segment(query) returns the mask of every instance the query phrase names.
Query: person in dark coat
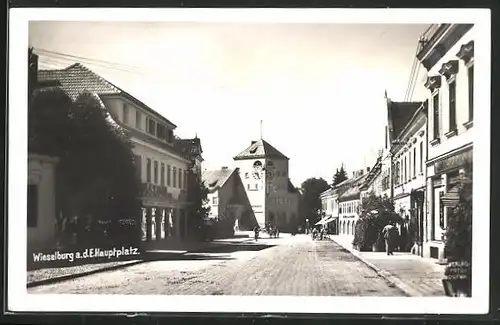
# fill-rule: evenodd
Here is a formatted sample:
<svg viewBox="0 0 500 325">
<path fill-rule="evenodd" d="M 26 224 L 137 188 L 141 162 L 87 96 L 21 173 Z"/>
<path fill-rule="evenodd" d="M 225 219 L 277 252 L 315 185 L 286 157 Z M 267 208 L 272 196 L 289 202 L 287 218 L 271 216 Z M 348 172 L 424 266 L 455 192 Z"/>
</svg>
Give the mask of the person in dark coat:
<svg viewBox="0 0 500 325">
<path fill-rule="evenodd" d="M 394 223 L 390 223 L 383 228 L 382 233 L 384 237 L 386 245 L 386 251 L 387 255 L 393 255 L 393 251 L 397 242 L 398 236 L 398 231 Z"/>
</svg>

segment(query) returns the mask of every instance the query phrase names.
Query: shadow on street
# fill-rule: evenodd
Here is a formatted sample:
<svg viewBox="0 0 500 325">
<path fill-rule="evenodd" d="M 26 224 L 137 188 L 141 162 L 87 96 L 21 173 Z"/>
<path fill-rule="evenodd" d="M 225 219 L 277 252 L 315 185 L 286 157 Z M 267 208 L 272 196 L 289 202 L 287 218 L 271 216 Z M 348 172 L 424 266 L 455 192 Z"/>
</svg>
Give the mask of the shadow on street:
<svg viewBox="0 0 500 325">
<path fill-rule="evenodd" d="M 204 253 L 230 253 L 244 251 L 259 251 L 273 247 L 277 245 L 271 245 L 255 243 L 242 243 L 226 242 L 224 243 L 215 243 L 208 247 L 192 252 L 197 254 Z"/>
<path fill-rule="evenodd" d="M 178 254 L 158 252 L 149 252 L 145 254 L 144 259 L 146 261 L 163 261 L 163 260 L 167 261 L 198 260 L 234 260 L 234 258 L 227 256 L 218 256 L 198 254 L 196 253 Z"/>
</svg>

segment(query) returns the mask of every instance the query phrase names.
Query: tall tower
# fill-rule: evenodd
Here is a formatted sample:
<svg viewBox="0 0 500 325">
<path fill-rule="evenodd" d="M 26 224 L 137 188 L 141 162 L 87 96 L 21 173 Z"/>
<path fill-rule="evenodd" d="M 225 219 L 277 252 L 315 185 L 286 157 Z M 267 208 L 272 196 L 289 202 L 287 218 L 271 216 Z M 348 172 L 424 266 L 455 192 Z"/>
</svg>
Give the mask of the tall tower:
<svg viewBox="0 0 500 325">
<path fill-rule="evenodd" d="M 258 223 L 260 227 L 264 227 L 267 222 L 272 222 L 279 225 L 285 226 L 291 218 L 297 218 L 298 211 L 294 207 L 298 201 L 289 191 L 293 187 L 289 179 L 289 168 L 288 164 L 289 158 L 271 145 L 267 141 L 260 139 L 261 140 L 251 142 L 250 146 L 234 157 L 235 165 L 239 168 L 241 177 L 249 200 Z"/>
</svg>

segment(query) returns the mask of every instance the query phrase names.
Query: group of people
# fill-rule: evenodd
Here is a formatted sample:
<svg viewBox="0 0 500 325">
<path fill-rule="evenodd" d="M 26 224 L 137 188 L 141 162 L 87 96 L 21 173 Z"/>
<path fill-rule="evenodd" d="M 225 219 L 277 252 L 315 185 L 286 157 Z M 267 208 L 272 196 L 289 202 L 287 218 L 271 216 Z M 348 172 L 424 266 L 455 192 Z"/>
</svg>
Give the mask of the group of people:
<svg viewBox="0 0 500 325">
<path fill-rule="evenodd" d="M 312 239 L 315 240 L 322 240 L 326 238 L 328 238 L 328 232 L 326 227 L 324 226 L 319 229 L 316 227 L 314 227 L 311 233 L 312 233 Z"/>
</svg>

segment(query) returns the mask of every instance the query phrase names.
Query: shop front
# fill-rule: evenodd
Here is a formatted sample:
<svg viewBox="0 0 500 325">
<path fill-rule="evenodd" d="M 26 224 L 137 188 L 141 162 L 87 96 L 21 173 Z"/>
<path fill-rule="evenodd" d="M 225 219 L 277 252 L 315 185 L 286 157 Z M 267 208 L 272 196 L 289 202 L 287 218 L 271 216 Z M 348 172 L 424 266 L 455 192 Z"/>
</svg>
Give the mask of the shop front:
<svg viewBox="0 0 500 325">
<path fill-rule="evenodd" d="M 142 203 L 141 212 L 141 220 L 142 238 L 143 246 L 147 249 L 158 248 L 167 241 L 178 241 L 187 239 L 188 233 L 188 228 L 187 203 L 185 200 L 185 193 L 181 192 L 177 198 L 174 198 L 172 194 L 168 192 L 166 187 L 152 184 L 143 184 L 140 199 Z"/>
<path fill-rule="evenodd" d="M 434 160 L 427 166 L 428 170 L 427 189 L 427 215 L 425 228 L 426 232 L 425 234 L 424 257 L 434 258 L 444 262 L 446 258 L 444 250 L 445 235 L 449 217 L 451 210 L 456 204 L 458 200 L 458 190 L 461 174 L 468 168 L 472 168 L 472 157 L 473 159 L 472 145 Z"/>
</svg>

